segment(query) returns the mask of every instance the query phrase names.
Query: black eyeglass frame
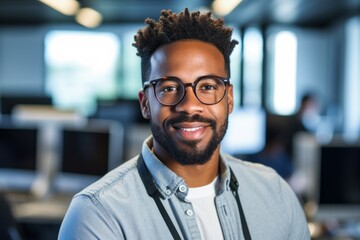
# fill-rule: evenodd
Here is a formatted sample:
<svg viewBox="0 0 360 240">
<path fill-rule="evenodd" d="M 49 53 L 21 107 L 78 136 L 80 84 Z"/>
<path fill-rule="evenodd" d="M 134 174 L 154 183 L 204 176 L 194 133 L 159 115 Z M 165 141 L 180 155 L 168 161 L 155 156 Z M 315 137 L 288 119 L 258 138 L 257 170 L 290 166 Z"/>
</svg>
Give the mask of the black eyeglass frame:
<svg viewBox="0 0 360 240">
<path fill-rule="evenodd" d="M 150 86 L 153 86 L 154 94 L 158 102 L 165 106 L 174 106 L 181 102 L 184 98 L 186 94 L 186 89 L 187 87 L 191 87 L 196 97 L 202 104 L 207 105 L 214 105 L 220 102 L 224 97 L 227 91 L 226 85 L 227 86 L 231 85 L 230 84 L 230 79 L 226 77 L 222 77 L 214 75 L 207 75 L 197 78 L 194 82 L 190 83 L 183 83 L 180 78 L 172 76 L 164 77 L 146 81 L 143 84 L 143 90 Z M 224 83 L 225 86 L 225 90 L 223 95 L 219 100 L 214 103 L 208 104 L 210 103 L 205 103 L 198 98 L 196 91 L 196 87 L 198 83 L 199 82 L 203 79 L 207 79 L 205 78 L 211 78 L 215 79 L 220 80 Z M 156 93 L 156 86 L 159 81 L 165 81 L 168 80 L 174 80 L 179 82 L 183 85 L 184 89 L 184 92 L 182 97 L 176 102 L 172 104 L 166 104 L 160 101 Z"/>
</svg>

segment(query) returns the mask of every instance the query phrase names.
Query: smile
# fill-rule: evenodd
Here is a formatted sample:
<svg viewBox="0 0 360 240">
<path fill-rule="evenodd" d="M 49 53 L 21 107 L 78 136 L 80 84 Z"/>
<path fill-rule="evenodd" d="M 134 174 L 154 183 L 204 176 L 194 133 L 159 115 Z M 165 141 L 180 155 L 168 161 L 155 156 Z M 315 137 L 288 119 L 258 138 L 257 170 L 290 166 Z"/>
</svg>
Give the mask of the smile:
<svg viewBox="0 0 360 240">
<path fill-rule="evenodd" d="M 179 129 L 185 131 L 189 132 L 193 132 L 201 129 L 203 127 L 196 127 L 192 128 L 181 128 Z"/>
<path fill-rule="evenodd" d="M 174 131 L 175 129 L 175 133 L 174 137 L 178 138 L 181 141 L 198 141 L 203 140 L 207 132 L 207 130 L 209 126 L 208 124 L 200 123 L 192 123 L 186 122 L 188 123 L 183 123 L 173 126 Z"/>
</svg>

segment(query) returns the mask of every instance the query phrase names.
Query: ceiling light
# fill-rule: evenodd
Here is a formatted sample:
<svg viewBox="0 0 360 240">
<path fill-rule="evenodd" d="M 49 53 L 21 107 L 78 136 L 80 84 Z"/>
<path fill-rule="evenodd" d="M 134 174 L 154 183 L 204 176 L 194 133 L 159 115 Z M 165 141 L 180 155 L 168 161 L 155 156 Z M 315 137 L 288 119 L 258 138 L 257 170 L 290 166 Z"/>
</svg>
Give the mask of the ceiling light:
<svg viewBox="0 0 360 240">
<path fill-rule="evenodd" d="M 75 15 L 78 10 L 80 5 L 79 4 L 77 1 L 73 0 L 60 0 L 62 1 L 56 0 L 38 0 L 41 2 L 56 10 L 65 15 Z"/>
<path fill-rule="evenodd" d="M 228 14 L 238 6 L 242 1 L 243 0 L 215 0 L 212 5 L 212 8 L 215 14 L 222 16 L 224 16 Z"/>
<path fill-rule="evenodd" d="M 76 21 L 80 24 L 88 28 L 92 28 L 96 27 L 101 24 L 102 18 L 102 17 L 100 13 L 95 10 L 91 8 L 83 8 L 79 10 L 76 16 Z"/>
</svg>

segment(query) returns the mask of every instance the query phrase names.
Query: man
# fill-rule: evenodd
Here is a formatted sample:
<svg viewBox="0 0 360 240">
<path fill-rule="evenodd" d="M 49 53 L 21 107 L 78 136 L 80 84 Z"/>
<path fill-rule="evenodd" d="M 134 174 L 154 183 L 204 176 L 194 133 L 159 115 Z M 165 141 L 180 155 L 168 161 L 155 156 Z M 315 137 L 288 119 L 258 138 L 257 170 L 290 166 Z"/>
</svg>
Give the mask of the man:
<svg viewBox="0 0 360 240">
<path fill-rule="evenodd" d="M 315 133 L 319 125 L 320 119 L 320 111 L 317 96 L 315 93 L 307 93 L 302 96 L 299 109 L 295 117 L 297 118 L 298 124 L 297 128 L 295 129 L 299 132 L 301 131 L 306 132 Z"/>
<path fill-rule="evenodd" d="M 261 165 L 256 165 L 238 160 L 220 152 L 220 143 L 226 131 L 228 118 L 233 108 L 233 91 L 230 83 L 229 56 L 237 42 L 231 39 L 232 30 L 226 27 L 221 19 L 212 19 L 210 14 L 191 13 L 186 9 L 178 14 L 163 10 L 159 22 L 149 19 L 145 22 L 149 25 L 137 33 L 134 44 L 142 61 L 143 90 L 138 94 L 143 116 L 150 120 L 153 137 L 148 138 L 144 143 L 141 154 L 112 171 L 100 180 L 75 196 L 63 222 L 58 239 L 239 239 L 309 239 L 309 234 L 304 214 L 296 197 L 285 182 L 272 170 Z"/>
</svg>

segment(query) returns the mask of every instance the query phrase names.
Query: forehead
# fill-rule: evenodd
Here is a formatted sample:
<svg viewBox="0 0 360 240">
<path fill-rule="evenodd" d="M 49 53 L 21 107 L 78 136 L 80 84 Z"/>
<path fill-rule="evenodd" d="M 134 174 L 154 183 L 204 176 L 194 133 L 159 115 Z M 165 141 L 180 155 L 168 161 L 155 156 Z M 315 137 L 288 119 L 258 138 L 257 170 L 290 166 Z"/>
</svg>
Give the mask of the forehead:
<svg viewBox="0 0 360 240">
<path fill-rule="evenodd" d="M 176 76 L 180 78 L 195 78 L 204 75 L 211 75 L 226 76 L 225 63 L 224 57 L 217 47 L 210 43 L 197 40 L 181 40 L 159 47 L 153 54 L 150 60 L 151 66 L 150 79 L 158 78 L 166 76 Z"/>
</svg>

